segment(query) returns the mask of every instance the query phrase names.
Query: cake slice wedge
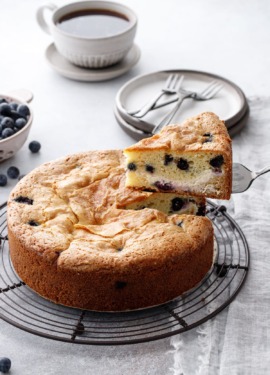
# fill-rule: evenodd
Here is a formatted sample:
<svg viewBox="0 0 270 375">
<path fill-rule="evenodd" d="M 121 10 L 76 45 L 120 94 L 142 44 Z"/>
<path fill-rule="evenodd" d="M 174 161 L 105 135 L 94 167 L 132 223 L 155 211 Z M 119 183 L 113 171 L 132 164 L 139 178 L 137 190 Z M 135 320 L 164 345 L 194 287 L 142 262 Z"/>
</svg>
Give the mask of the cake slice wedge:
<svg viewBox="0 0 270 375">
<path fill-rule="evenodd" d="M 220 199 L 229 199 L 231 194 L 232 178 L 232 157 L 231 140 L 228 134 L 225 124 L 213 112 L 205 112 L 188 119 L 180 125 L 170 125 L 163 128 L 161 132 L 149 138 L 144 139 L 124 150 L 124 154 L 126 158 L 126 186 L 143 190 L 144 189 L 163 192 L 175 192 L 197 196 L 201 196 Z"/>
</svg>

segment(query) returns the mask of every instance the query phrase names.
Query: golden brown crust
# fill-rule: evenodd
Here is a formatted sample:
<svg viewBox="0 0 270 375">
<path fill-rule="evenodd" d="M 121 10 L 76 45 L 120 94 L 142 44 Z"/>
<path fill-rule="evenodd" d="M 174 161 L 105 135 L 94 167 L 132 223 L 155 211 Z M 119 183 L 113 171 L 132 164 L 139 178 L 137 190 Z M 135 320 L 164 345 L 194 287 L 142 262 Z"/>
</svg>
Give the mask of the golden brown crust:
<svg viewBox="0 0 270 375">
<path fill-rule="evenodd" d="M 125 149 L 124 152 L 139 151 L 170 150 L 182 153 L 183 151 L 188 152 L 195 152 L 203 150 L 206 151 L 222 151 L 230 153 L 231 151 L 231 140 L 224 122 L 219 119 L 218 116 L 211 112 L 205 112 L 188 119 L 181 124 L 169 125 L 165 127 L 157 134 L 149 138 L 145 138 L 133 145 Z M 204 133 L 210 133 L 214 136 L 212 142 L 205 142 Z"/>
<path fill-rule="evenodd" d="M 139 308 L 165 302 L 179 295 L 199 282 L 211 266 L 213 254 L 213 230 L 210 220 L 202 217 L 174 215 L 170 217 L 154 209 L 146 209 L 138 211 L 122 209 L 134 193 L 134 199 L 140 198 L 142 194 L 152 194 L 147 192 L 132 191 L 124 187 L 123 155 L 121 151 L 97 151 L 74 155 L 41 166 L 21 180 L 10 195 L 8 206 L 8 232 L 11 258 L 15 268 L 22 280 L 42 296 L 61 304 L 94 310 L 113 311 Z M 18 196 L 33 200 L 27 203 L 18 201 Z M 39 224 L 34 226 L 28 222 Z"/>
</svg>

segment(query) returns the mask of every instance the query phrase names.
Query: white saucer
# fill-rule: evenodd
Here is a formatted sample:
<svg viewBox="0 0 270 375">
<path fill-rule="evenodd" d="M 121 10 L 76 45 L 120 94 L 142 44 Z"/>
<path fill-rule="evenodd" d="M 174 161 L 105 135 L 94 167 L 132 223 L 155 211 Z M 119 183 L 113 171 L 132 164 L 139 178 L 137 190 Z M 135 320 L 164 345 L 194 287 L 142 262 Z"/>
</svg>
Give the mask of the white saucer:
<svg viewBox="0 0 270 375">
<path fill-rule="evenodd" d="M 85 81 L 102 81 L 111 79 L 119 76 L 123 74 L 132 68 L 138 61 L 140 57 L 140 51 L 139 47 L 135 43 L 123 60 L 116 64 L 112 66 L 106 68 L 98 69 L 90 69 L 77 66 L 72 64 L 61 55 L 57 50 L 53 42 L 47 47 L 45 55 L 47 60 L 51 67 L 64 77 L 69 78 L 74 80 Z"/>
<path fill-rule="evenodd" d="M 118 92 L 116 98 L 116 107 L 120 116 L 128 123 L 141 130 L 148 131 L 152 129 L 148 129 L 143 122 L 144 121 L 154 125 L 158 123 L 168 112 L 175 104 L 171 104 L 149 112 L 146 116 L 139 121 L 135 118 L 130 116 L 127 112 L 135 110 L 142 107 L 146 103 L 162 88 L 169 74 L 174 73 L 185 76 L 181 87 L 185 89 L 199 92 L 205 88 L 211 81 L 216 80 L 223 85 L 222 89 L 213 99 L 205 101 L 197 101 L 190 99 L 184 101 L 173 122 L 183 122 L 185 119 L 202 112 L 209 111 L 216 113 L 226 124 L 228 128 L 236 124 L 243 116 L 246 113 L 248 104 L 245 96 L 241 89 L 234 83 L 220 76 L 210 73 L 192 70 L 180 70 L 159 71 L 137 77 L 127 82 Z"/>
</svg>

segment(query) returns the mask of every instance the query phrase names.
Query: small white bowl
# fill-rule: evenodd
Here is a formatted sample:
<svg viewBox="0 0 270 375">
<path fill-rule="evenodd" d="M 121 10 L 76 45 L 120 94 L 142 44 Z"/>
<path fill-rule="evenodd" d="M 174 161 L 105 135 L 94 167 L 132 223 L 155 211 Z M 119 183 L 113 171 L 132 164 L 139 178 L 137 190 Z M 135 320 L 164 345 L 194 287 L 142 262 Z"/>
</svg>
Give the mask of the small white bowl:
<svg viewBox="0 0 270 375">
<path fill-rule="evenodd" d="M 37 11 L 37 20 L 40 27 L 47 33 L 52 35 L 54 43 L 59 53 L 69 61 L 75 65 L 81 66 L 87 68 L 102 68 L 110 66 L 122 60 L 127 54 L 133 45 L 134 40 L 137 28 L 137 16 L 130 8 L 125 5 L 116 2 L 97 0 L 87 0 L 72 3 L 59 7 L 51 3 L 41 6 Z M 91 37 L 81 37 L 65 32 L 57 26 L 58 21 L 66 15 L 78 12 L 84 10 L 102 10 L 121 14 L 129 20 L 129 25 L 121 32 L 105 37 L 89 38 Z M 45 12 L 52 11 L 51 18 L 45 17 Z"/>
<path fill-rule="evenodd" d="M 7 138 L 0 140 L 0 162 L 7 159 L 11 157 L 22 147 L 25 142 L 27 138 L 32 124 L 33 118 L 33 113 L 28 103 L 32 100 L 33 96 L 32 93 L 26 90 L 18 90 L 8 94 L 0 94 L 0 98 L 4 98 L 9 102 L 15 102 L 19 104 L 23 104 L 27 105 L 30 111 L 30 115 L 29 115 L 27 123 L 23 128 L 13 135 Z"/>
</svg>

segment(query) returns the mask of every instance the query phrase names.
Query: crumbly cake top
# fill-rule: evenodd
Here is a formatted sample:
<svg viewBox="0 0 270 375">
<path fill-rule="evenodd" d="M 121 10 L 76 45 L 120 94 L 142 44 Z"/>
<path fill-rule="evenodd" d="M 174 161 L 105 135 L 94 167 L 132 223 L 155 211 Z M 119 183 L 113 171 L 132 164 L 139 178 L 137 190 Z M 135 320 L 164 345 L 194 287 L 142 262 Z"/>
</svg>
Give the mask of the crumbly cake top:
<svg viewBox="0 0 270 375">
<path fill-rule="evenodd" d="M 122 209 L 126 204 L 152 193 L 135 191 L 124 186 L 124 159 L 122 151 L 113 151 L 95 151 L 73 155 L 42 165 L 24 177 L 13 190 L 10 196 L 8 204 L 8 224 L 10 228 L 24 246 L 42 254 L 50 261 L 57 261 L 58 265 L 79 270 L 90 269 L 93 265 L 93 261 L 101 267 L 108 267 L 113 264 L 120 266 L 126 262 L 132 264 L 138 254 L 142 257 L 147 257 L 151 254 L 152 261 L 162 258 L 164 254 L 164 246 L 169 247 L 166 252 L 174 252 L 179 243 L 183 243 L 183 249 L 195 247 L 197 243 L 203 244 L 212 229 L 211 223 L 207 218 L 183 215 L 176 215 L 168 216 L 154 209 L 145 209 L 137 211 Z"/>
<path fill-rule="evenodd" d="M 211 112 L 205 112 L 188 119 L 181 124 L 165 126 L 159 133 L 149 138 L 143 139 L 137 143 L 125 149 L 124 152 L 140 151 L 163 150 L 171 150 L 176 152 L 191 151 L 202 151 L 200 150 L 217 151 L 224 150 L 224 152 L 230 152 L 231 140 L 224 122 L 219 119 L 218 116 Z"/>
</svg>

